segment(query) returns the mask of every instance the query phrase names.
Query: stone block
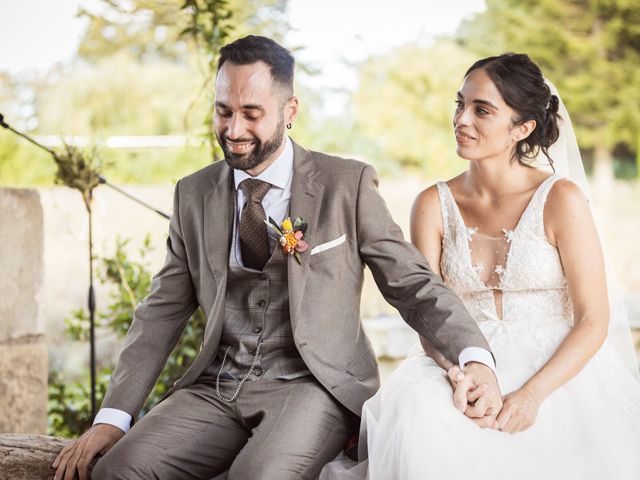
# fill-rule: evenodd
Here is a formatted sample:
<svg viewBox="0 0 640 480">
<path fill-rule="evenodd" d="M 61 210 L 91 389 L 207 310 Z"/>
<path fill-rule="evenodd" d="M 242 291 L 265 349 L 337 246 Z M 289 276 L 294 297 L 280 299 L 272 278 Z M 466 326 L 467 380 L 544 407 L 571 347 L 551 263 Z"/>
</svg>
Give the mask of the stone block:
<svg viewBox="0 0 640 480">
<path fill-rule="evenodd" d="M 1 188 L 0 194 L 0 342 L 26 337 L 44 332 L 44 319 L 42 309 L 43 291 L 43 216 L 39 194 L 34 190 Z"/>
<path fill-rule="evenodd" d="M 28 343 L 0 343 L 0 432 L 13 433 L 33 433 L 42 434 L 46 432 L 47 426 L 47 383 L 48 379 L 47 354 L 47 348 L 43 338 L 37 339 L 31 338 Z"/>
</svg>

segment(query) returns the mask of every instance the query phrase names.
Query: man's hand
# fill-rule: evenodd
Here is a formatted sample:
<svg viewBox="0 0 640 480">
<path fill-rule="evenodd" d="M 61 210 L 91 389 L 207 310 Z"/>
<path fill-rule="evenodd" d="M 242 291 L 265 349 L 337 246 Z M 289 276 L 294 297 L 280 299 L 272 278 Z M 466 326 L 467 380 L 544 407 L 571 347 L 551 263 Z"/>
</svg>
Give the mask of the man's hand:
<svg viewBox="0 0 640 480">
<path fill-rule="evenodd" d="M 104 454 L 118 441 L 124 436 L 124 432 L 117 427 L 107 424 L 97 424 L 92 427 L 73 443 L 66 446 L 58 455 L 51 467 L 56 469 L 55 480 L 74 480 L 77 469 L 79 480 L 86 480 L 90 478 L 88 474 L 88 468 L 96 454 Z"/>
<path fill-rule="evenodd" d="M 485 365 L 477 362 L 469 362 L 462 371 L 456 366 L 451 368 L 448 372 L 448 376 L 454 390 L 453 400 L 456 407 L 477 424 L 484 428 L 497 428 L 496 418 L 502 407 L 502 399 L 496 377 L 493 371 Z"/>
</svg>

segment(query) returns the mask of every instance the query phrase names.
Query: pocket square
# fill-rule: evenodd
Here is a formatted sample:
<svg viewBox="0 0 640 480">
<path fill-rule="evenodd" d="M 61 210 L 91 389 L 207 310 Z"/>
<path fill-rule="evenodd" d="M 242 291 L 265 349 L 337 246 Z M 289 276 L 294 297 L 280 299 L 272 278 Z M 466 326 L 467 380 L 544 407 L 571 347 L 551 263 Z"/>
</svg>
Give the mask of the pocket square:
<svg viewBox="0 0 640 480">
<path fill-rule="evenodd" d="M 312 248 L 310 255 L 313 255 L 336 247 L 346 241 L 346 234 L 343 235 L 335 239 L 325 243 L 316 246 Z"/>
</svg>

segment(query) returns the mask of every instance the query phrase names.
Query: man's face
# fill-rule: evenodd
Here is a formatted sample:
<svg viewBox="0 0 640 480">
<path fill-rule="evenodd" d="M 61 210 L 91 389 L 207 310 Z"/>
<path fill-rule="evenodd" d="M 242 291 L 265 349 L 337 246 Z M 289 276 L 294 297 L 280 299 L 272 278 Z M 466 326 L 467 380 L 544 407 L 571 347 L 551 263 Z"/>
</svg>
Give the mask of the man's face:
<svg viewBox="0 0 640 480">
<path fill-rule="evenodd" d="M 226 161 L 232 168 L 244 170 L 255 176 L 265 169 L 276 159 L 283 149 L 285 123 L 291 123 L 297 111 L 297 98 L 286 99 L 278 87 L 274 86 L 269 67 L 263 61 L 248 65 L 241 65 L 225 62 L 217 74 L 214 122 L 217 139 L 224 153 Z"/>
</svg>

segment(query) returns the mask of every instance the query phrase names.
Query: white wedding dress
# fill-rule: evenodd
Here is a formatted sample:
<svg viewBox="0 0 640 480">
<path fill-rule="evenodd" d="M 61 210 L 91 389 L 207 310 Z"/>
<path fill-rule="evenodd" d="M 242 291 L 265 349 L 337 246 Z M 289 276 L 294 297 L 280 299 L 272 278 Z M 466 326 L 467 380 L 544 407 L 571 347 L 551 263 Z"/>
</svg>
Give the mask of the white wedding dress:
<svg viewBox="0 0 640 480">
<path fill-rule="evenodd" d="M 363 406 L 361 444 L 367 444 L 368 461 L 356 465 L 343 458 L 326 466 L 319 479 L 422 480 L 504 480 L 508 479 L 585 480 L 640 480 L 640 383 L 606 342 L 578 375 L 550 395 L 541 405 L 535 424 L 526 431 L 513 435 L 490 429 L 482 429 L 453 407 L 451 389 L 444 370 L 423 353 L 417 353 L 404 361 L 385 383 L 378 393 Z M 496 359 L 498 381 L 503 394 L 516 390 L 546 363 L 572 328 L 572 310 L 558 250 L 546 240 L 542 213 L 548 193 L 559 176 L 554 174 L 540 185 L 514 230 L 505 231 L 504 238 L 487 237 L 466 226 L 447 184 L 437 183 L 444 227 L 441 269 L 444 281 L 459 296 L 489 342 Z"/>
</svg>

